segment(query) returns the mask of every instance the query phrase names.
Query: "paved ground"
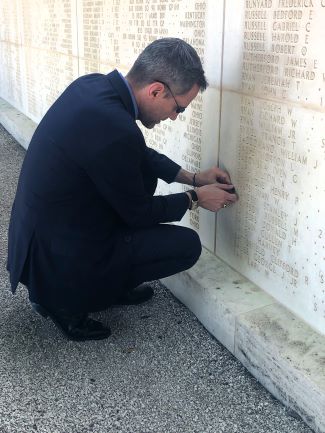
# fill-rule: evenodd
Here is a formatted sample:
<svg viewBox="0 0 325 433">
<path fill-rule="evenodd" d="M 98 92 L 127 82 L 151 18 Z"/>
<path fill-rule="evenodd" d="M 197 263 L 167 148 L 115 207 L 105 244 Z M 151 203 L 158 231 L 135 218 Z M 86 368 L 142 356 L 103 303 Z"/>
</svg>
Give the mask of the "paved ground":
<svg viewBox="0 0 325 433">
<path fill-rule="evenodd" d="M 0 127 L 0 369 L 0 433 L 46 432 L 51 433 L 223 433 L 312 433 L 308 427 L 267 392 L 224 347 L 219 344 L 202 326 L 192 314 L 184 307 L 159 283 L 154 283 L 156 294 L 153 300 L 139 307 L 115 308 L 97 315 L 111 327 L 113 336 L 102 342 L 75 343 L 65 340 L 51 323 L 33 313 L 28 303 L 25 289 L 20 286 L 17 295 L 11 296 L 5 268 L 8 220 L 20 168 L 25 151 Z"/>
</svg>

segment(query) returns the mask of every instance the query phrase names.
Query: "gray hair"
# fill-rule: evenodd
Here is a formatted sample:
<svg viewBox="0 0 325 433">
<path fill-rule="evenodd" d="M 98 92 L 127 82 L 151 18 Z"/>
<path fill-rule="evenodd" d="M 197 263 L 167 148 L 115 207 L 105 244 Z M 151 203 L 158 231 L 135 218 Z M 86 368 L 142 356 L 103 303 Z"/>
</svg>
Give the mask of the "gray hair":
<svg viewBox="0 0 325 433">
<path fill-rule="evenodd" d="M 178 38 L 162 38 L 154 41 L 150 44 L 141 52 L 128 74 L 127 77 L 135 86 L 140 88 L 155 81 L 159 81 L 164 83 L 173 88 L 174 93 L 180 95 L 187 93 L 196 83 L 203 92 L 208 85 L 200 59 L 194 48 L 183 40 Z"/>
</svg>

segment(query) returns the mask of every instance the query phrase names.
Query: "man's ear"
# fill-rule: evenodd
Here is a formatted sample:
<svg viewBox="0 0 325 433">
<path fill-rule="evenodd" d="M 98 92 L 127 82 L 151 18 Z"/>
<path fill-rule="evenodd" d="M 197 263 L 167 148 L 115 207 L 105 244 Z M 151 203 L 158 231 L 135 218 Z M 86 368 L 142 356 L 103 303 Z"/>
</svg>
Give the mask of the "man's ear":
<svg viewBox="0 0 325 433">
<path fill-rule="evenodd" d="M 164 96 L 164 94 L 165 88 L 163 84 L 159 82 L 153 82 L 155 83 L 151 83 L 148 87 L 148 96 L 154 97 L 155 98 L 160 96 Z"/>
</svg>

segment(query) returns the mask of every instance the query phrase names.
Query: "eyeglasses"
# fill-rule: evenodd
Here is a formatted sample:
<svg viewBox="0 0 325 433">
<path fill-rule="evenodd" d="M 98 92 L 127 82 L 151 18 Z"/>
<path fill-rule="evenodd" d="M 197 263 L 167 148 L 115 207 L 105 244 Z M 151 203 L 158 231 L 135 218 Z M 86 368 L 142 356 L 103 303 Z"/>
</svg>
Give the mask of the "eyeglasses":
<svg viewBox="0 0 325 433">
<path fill-rule="evenodd" d="M 186 107 L 181 106 L 178 104 L 176 99 L 168 84 L 164 82 L 159 80 L 155 80 L 155 81 L 160 83 L 167 87 L 167 88 L 172 96 L 174 100 L 177 107 L 175 111 L 177 114 L 182 113 L 185 111 Z"/>
</svg>

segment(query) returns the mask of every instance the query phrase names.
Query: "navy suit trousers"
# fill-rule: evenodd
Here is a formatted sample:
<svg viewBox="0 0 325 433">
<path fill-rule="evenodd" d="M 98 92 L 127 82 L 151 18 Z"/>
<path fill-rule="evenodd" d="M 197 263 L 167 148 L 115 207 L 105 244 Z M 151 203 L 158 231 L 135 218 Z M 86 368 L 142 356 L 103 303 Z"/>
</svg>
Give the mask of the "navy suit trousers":
<svg viewBox="0 0 325 433">
<path fill-rule="evenodd" d="M 160 224 L 146 229 L 129 229 L 121 233 L 125 247 L 131 250 L 131 262 L 125 270 L 128 274 L 127 278 L 120 279 L 125 282 L 118 287 L 113 287 L 108 279 L 106 288 L 100 288 L 89 285 L 88 293 L 80 293 L 80 297 L 88 299 L 87 306 L 82 302 L 83 307 L 76 303 L 78 287 L 72 292 L 62 291 L 60 287 L 53 288 L 43 287 L 42 293 L 34 292 L 29 288 L 29 295 L 31 302 L 39 303 L 49 308 L 65 308 L 74 312 L 80 312 L 80 307 L 89 312 L 104 310 L 111 305 L 119 294 L 136 287 L 141 283 L 166 277 L 188 269 L 194 265 L 200 256 L 202 247 L 199 237 L 194 230 L 180 226 L 165 224 Z M 28 288 L 28 276 L 24 271 L 22 281 Z M 28 269 L 28 260 L 25 267 Z"/>
<path fill-rule="evenodd" d="M 166 224 L 162 224 L 157 226 L 140 230 L 135 230 L 130 236 L 130 241 L 133 251 L 130 275 L 128 281 L 128 288 L 135 287 L 143 282 L 163 278 L 172 275 L 192 267 L 198 259 L 201 253 L 201 243 L 199 237 L 195 231 L 184 227 Z"/>
</svg>

